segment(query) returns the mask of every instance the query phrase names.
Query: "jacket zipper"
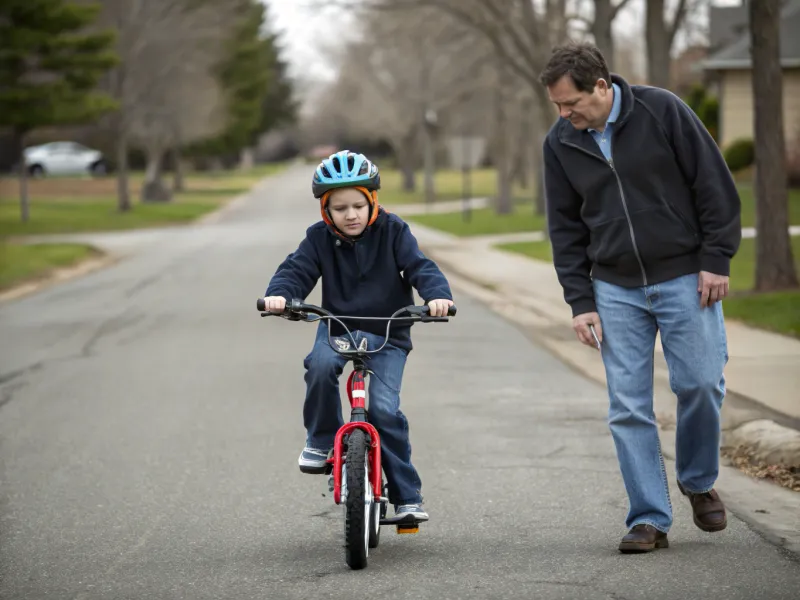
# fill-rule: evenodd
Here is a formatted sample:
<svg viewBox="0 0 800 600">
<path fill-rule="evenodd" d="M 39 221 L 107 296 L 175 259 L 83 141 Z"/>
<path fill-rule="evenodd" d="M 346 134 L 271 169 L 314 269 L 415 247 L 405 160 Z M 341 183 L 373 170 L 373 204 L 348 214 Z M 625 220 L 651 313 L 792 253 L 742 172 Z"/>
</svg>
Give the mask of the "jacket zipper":
<svg viewBox="0 0 800 600">
<path fill-rule="evenodd" d="M 565 143 L 565 145 L 575 148 L 591 156 L 608 164 L 615 176 L 617 183 L 630 234 L 635 256 L 640 267 L 643 279 L 643 284 L 646 288 L 648 284 L 646 272 L 638 248 L 636 241 L 634 230 L 627 205 L 620 177 L 615 167 L 612 159 L 606 160 L 583 148 L 575 144 Z"/>
<path fill-rule="evenodd" d="M 646 288 L 648 284 L 646 273 L 637 245 L 633 226 L 630 217 L 621 182 L 619 175 L 614 166 L 613 159 L 609 159 L 608 163 L 612 170 L 616 178 L 621 196 L 623 208 L 625 213 L 628 224 L 634 252 L 641 270 L 643 279 L 643 284 Z"/>
</svg>

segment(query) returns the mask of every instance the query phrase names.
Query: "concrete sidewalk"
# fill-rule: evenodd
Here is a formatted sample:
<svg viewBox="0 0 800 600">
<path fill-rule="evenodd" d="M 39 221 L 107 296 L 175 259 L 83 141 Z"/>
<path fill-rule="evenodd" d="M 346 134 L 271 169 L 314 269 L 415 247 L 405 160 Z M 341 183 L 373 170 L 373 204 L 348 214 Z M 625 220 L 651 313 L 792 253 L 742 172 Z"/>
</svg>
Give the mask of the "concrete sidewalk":
<svg viewBox="0 0 800 600">
<path fill-rule="evenodd" d="M 552 264 L 492 248 L 493 244 L 534 239 L 536 232 L 474 238 L 460 238 L 412 223 L 411 227 L 423 250 L 451 275 L 456 275 L 471 283 L 470 292 L 495 307 L 497 311 L 527 328 L 536 339 L 578 370 L 605 383 L 605 374 L 599 353 L 576 342 L 571 325 L 571 312 L 564 299 Z M 730 358 L 725 372 L 728 392 L 723 412 L 724 444 L 749 444 L 759 446 L 759 457 L 771 463 L 800 465 L 800 385 L 800 340 L 756 329 L 729 319 L 726 323 Z M 657 339 L 655 377 L 661 385 L 656 404 L 661 417 L 674 420 L 674 396 L 669 400 L 668 373 L 661 345 Z"/>
</svg>

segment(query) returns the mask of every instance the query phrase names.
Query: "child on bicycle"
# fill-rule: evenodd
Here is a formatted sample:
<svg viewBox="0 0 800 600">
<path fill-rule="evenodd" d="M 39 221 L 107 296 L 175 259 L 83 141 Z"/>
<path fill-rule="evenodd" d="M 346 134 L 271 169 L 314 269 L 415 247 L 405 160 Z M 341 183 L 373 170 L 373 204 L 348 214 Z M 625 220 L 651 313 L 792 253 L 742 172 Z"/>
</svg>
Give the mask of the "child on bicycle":
<svg viewBox="0 0 800 600">
<path fill-rule="evenodd" d="M 414 304 L 412 285 L 429 307 L 431 316 L 446 316 L 453 300 L 448 281 L 434 262 L 421 253 L 415 238 L 405 221 L 379 207 L 377 192 L 381 186 L 378 167 L 363 155 L 343 150 L 320 162 L 313 176 L 312 192 L 320 201 L 321 221 L 309 227 L 299 247 L 280 264 L 266 291 L 265 306 L 269 312 L 282 312 L 288 299 L 305 299 L 322 278 L 322 307 L 337 315 L 387 318 L 401 308 Z M 407 420 L 400 408 L 400 389 L 406 358 L 411 349 L 410 323 L 392 323 L 388 342 L 382 351 L 373 355 L 369 362 L 369 419 L 380 435 L 383 468 L 387 478 L 389 501 L 394 505 L 397 518 L 411 515 L 421 522 L 429 518 L 422 505 L 421 480 L 412 463 Z M 321 321 L 311 353 L 304 360 L 306 391 L 303 413 L 306 432 L 306 444 L 298 460 L 301 472 L 323 474 L 332 451 L 335 434 L 343 422 L 338 380 L 347 361 L 328 344 L 328 326 L 334 343 L 345 350 L 351 343 L 344 329 L 334 321 Z M 377 349 L 385 339 L 387 321 L 345 321 L 358 345 L 365 338 L 370 349 Z"/>
</svg>

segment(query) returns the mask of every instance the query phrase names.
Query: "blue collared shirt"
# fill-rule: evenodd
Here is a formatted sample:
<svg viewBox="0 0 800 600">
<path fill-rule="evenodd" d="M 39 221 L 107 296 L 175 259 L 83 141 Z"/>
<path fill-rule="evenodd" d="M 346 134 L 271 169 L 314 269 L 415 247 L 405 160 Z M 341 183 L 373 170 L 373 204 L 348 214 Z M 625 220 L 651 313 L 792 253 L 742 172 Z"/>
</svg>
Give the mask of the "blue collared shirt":
<svg viewBox="0 0 800 600">
<path fill-rule="evenodd" d="M 612 108 L 606 123 L 604 131 L 600 132 L 594 129 L 588 129 L 600 148 L 603 154 L 607 160 L 611 160 L 611 138 L 613 126 L 619 116 L 621 105 L 621 89 L 616 83 L 612 84 L 613 96 Z"/>
</svg>

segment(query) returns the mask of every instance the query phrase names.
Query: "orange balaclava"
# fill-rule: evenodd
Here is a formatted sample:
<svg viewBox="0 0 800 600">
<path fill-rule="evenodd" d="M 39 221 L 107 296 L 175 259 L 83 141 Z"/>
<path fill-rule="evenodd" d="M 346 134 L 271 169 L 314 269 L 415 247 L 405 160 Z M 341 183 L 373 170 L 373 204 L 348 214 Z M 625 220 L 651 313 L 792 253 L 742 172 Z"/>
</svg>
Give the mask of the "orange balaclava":
<svg viewBox="0 0 800 600">
<path fill-rule="evenodd" d="M 378 202 L 377 191 L 371 191 L 362 186 L 352 186 L 365 195 L 370 205 L 370 216 L 366 227 L 371 226 L 376 220 L 379 214 L 379 210 L 380 206 Z M 320 204 L 322 219 L 338 235 L 346 239 L 351 239 L 351 236 L 348 236 L 342 232 L 335 226 L 328 210 L 328 202 L 331 195 L 334 190 L 328 190 L 320 197 Z"/>
</svg>

